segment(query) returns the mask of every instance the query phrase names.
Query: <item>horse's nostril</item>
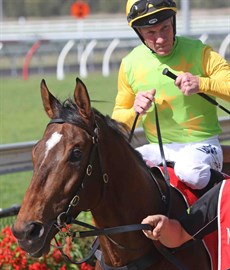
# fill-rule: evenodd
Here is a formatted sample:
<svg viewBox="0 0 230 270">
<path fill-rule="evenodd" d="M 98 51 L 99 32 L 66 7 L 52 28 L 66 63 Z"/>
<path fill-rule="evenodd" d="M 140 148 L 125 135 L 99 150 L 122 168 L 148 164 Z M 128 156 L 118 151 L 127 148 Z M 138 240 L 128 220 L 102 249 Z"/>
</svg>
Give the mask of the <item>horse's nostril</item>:
<svg viewBox="0 0 230 270">
<path fill-rule="evenodd" d="M 11 229 L 13 233 L 14 236 L 18 239 L 24 239 L 24 234 L 25 236 L 24 232 L 19 230 L 15 229 L 15 226 L 14 223 Z"/>
<path fill-rule="evenodd" d="M 32 222 L 26 226 L 26 235 L 28 240 L 31 240 L 36 239 L 42 237 L 42 236 L 44 232 L 44 227 L 42 223 L 36 222 Z"/>
</svg>

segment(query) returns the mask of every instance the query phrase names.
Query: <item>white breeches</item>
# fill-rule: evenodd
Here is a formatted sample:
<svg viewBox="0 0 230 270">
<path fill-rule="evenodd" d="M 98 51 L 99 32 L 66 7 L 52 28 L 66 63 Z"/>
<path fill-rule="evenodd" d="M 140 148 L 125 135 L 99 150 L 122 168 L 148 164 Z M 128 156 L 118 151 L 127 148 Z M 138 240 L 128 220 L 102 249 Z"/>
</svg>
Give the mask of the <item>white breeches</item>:
<svg viewBox="0 0 230 270">
<path fill-rule="evenodd" d="M 174 169 L 177 176 L 180 180 L 190 187 L 194 189 L 201 189 L 205 187 L 208 183 L 211 175 L 210 168 L 221 172 L 223 163 L 223 155 L 221 147 L 217 136 L 216 136 L 202 142 L 190 143 L 176 143 L 164 144 L 163 149 L 164 149 L 165 159 L 175 163 Z M 160 154 L 159 145 L 157 144 L 147 144 L 135 149 L 142 154 L 144 161 L 149 161 L 155 165 L 158 165 L 162 163 L 162 159 Z"/>
</svg>

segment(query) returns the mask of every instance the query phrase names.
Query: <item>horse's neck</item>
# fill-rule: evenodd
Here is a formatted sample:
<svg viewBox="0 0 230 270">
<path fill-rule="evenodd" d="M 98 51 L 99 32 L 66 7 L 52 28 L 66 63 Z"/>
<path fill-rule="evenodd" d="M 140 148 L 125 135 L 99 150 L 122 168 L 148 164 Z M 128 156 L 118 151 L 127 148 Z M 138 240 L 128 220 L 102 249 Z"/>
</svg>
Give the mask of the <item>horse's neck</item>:
<svg viewBox="0 0 230 270">
<path fill-rule="evenodd" d="M 162 203 L 159 191 L 146 168 L 126 142 L 114 136 L 114 138 L 110 135 L 103 138 L 99 143 L 99 153 L 102 172 L 108 174 L 108 183 L 104 184 L 103 189 L 103 194 L 99 204 L 92 211 L 93 216 L 96 224 L 99 228 L 112 227 L 134 224 L 140 224 L 143 218 L 151 214 L 162 212 Z M 147 253 L 152 247 L 152 241 L 146 238 L 140 230 L 139 232 L 127 233 L 111 235 L 111 238 L 121 245 L 130 248 L 136 249 L 136 252 L 127 252 L 127 254 L 105 237 L 102 237 L 101 246 L 104 252 L 106 261 L 112 264 L 119 262 L 125 263 L 134 260 Z"/>
<path fill-rule="evenodd" d="M 99 148 L 101 163 L 101 167 L 104 173 L 108 174 L 108 183 L 104 185 L 103 197 L 96 212 L 93 213 L 100 226 L 116 226 L 126 224 L 140 223 L 145 216 L 152 213 L 156 213 L 162 211 L 162 203 L 160 195 L 155 183 L 154 182 L 146 168 L 126 143 L 122 140 L 114 139 L 110 137 L 110 142 L 104 139 Z"/>
</svg>

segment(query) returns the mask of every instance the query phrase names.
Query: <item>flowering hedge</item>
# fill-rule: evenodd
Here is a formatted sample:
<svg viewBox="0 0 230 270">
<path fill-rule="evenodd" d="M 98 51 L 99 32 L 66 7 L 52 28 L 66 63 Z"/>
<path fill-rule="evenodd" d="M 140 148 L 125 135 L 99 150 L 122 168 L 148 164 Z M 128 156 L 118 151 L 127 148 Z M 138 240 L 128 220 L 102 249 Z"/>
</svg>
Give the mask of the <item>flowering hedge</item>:
<svg viewBox="0 0 230 270">
<path fill-rule="evenodd" d="M 73 264 L 67 264 L 63 259 L 59 250 L 55 248 L 51 248 L 51 250 L 49 254 L 41 258 L 37 259 L 32 258 L 19 248 L 16 238 L 13 235 L 10 227 L 5 227 L 0 233 L 0 269 L 5 270 L 66 270 L 71 270 L 75 269 L 86 270 L 92 270 L 95 268 L 89 264 L 85 263 L 81 264 L 79 267 Z M 69 240 L 67 238 L 66 244 L 65 251 L 67 255 L 72 256 L 73 259 L 75 259 L 74 254 L 77 250 L 78 247 Z"/>
</svg>

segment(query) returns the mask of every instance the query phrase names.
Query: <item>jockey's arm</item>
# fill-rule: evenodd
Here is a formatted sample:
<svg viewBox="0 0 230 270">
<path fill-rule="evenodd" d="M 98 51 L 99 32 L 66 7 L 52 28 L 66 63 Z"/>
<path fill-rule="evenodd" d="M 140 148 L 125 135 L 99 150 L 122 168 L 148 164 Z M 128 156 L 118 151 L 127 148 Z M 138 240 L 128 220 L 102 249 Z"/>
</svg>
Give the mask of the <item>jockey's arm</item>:
<svg viewBox="0 0 230 270">
<path fill-rule="evenodd" d="M 188 72 L 182 73 L 178 75 L 175 81 L 175 85 L 179 88 L 184 95 L 189 95 L 197 93 L 204 93 L 212 96 L 217 97 L 230 102 L 230 87 L 229 89 L 230 81 L 230 66 L 226 60 L 208 46 L 206 46 L 203 51 L 202 60 L 204 71 L 206 76 L 202 77 L 195 76 Z"/>
<path fill-rule="evenodd" d="M 178 221 L 173 219 L 170 219 L 163 215 L 151 215 L 153 216 L 149 216 L 142 221 L 143 224 L 148 224 L 152 226 L 154 230 L 147 230 L 143 231 L 145 235 L 149 238 L 153 240 L 158 240 L 164 245 L 170 248 L 178 247 L 179 246 L 191 239 L 192 239 L 192 236 L 191 236 L 186 232 Z"/>
<path fill-rule="evenodd" d="M 205 67 L 206 77 L 200 77 L 199 80 L 199 86 L 200 90 L 199 92 L 214 96 L 230 102 L 230 86 L 229 88 L 230 82 L 230 66 L 228 62 L 220 55 L 207 46 L 204 50 L 202 58 L 203 66 Z"/>
<path fill-rule="evenodd" d="M 115 103 L 114 109 L 112 114 L 112 118 L 117 121 L 124 123 L 129 126 L 130 130 L 132 126 L 136 115 L 136 113 L 133 106 L 134 105 L 135 95 L 131 87 L 128 83 L 125 73 L 123 64 L 122 62 L 119 70 L 118 81 L 118 91 Z"/>
<path fill-rule="evenodd" d="M 126 74 L 124 70 L 123 62 L 122 62 L 119 70 L 118 81 L 118 93 L 116 99 L 115 106 L 113 111 L 112 118 L 116 120 L 117 121 L 122 122 L 129 126 L 130 130 L 131 129 L 135 118 L 137 114 L 141 115 L 145 114 L 150 107 L 151 107 L 156 91 L 155 89 L 151 89 L 147 91 L 139 92 L 136 96 L 133 90 L 129 84 L 127 80 Z"/>
<path fill-rule="evenodd" d="M 202 239 L 206 235 L 216 230 L 218 226 L 217 221 L 217 213 L 219 194 L 221 186 L 223 182 L 218 183 L 201 197 L 191 206 L 185 212 L 178 220 L 169 219 L 165 216 L 161 215 L 155 215 L 149 216 L 142 221 L 142 224 L 150 224 L 153 228 L 152 230 L 144 231 L 144 234 L 149 238 L 153 240 L 158 240 L 164 245 L 168 247 L 173 248 L 179 246 L 185 242 L 193 238 L 198 239 Z"/>
</svg>

